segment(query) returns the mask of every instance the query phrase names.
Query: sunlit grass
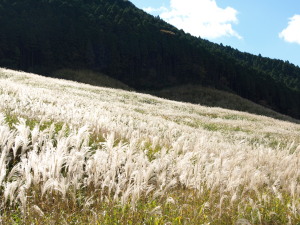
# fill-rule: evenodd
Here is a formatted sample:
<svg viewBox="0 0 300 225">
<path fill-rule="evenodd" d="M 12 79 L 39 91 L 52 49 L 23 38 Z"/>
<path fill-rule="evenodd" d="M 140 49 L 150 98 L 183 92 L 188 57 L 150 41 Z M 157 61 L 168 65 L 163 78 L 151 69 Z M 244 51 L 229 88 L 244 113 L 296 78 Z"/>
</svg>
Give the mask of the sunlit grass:
<svg viewBox="0 0 300 225">
<path fill-rule="evenodd" d="M 240 112 L 170 101 L 147 95 L 113 89 L 96 87 L 62 80 L 57 80 L 0 68 L 0 224 L 240 224 L 296 224 L 300 222 L 300 172 L 299 168 L 300 148 L 299 124 L 277 120 L 267 117 Z"/>
</svg>

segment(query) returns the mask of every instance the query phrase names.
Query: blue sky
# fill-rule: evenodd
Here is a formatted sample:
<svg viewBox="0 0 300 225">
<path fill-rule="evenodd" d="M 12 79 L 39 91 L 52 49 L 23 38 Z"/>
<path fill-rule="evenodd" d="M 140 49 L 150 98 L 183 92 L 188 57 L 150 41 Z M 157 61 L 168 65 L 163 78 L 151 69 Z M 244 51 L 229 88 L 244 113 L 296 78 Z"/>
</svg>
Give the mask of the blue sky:
<svg viewBox="0 0 300 225">
<path fill-rule="evenodd" d="M 287 60 L 296 65 L 300 66 L 300 4 L 299 0 L 130 0 L 133 4 L 153 15 L 159 15 L 161 18 L 177 27 L 186 31 L 195 36 L 199 36 L 213 42 L 231 46 L 241 51 L 278 59 Z"/>
</svg>

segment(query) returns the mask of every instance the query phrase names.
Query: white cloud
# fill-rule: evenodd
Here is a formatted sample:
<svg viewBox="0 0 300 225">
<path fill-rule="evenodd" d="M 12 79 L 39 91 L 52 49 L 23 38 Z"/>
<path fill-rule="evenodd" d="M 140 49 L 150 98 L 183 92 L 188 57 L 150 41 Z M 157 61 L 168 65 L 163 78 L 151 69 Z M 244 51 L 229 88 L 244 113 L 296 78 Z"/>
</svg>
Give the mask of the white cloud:
<svg viewBox="0 0 300 225">
<path fill-rule="evenodd" d="M 290 20 L 288 24 L 287 28 L 285 28 L 280 34 L 279 32 L 279 37 L 284 39 L 287 42 L 300 44 L 300 15 L 294 15 Z"/>
<path fill-rule="evenodd" d="M 236 37 L 240 39 L 242 38 L 232 27 L 232 23 L 238 23 L 237 15 L 237 11 L 231 7 L 227 7 L 224 9 L 218 6 L 215 0 L 170 0 L 170 5 L 171 9 L 164 12 L 160 14 L 161 18 L 178 28 L 190 33 L 195 36 L 200 36 L 203 38 L 217 38 L 223 36 L 232 36 Z"/>
<path fill-rule="evenodd" d="M 162 6 L 160 8 L 156 8 L 150 7 L 144 8 L 142 9 L 148 13 L 156 13 L 154 12 L 158 13 L 167 12 L 168 10 L 166 7 Z"/>
</svg>

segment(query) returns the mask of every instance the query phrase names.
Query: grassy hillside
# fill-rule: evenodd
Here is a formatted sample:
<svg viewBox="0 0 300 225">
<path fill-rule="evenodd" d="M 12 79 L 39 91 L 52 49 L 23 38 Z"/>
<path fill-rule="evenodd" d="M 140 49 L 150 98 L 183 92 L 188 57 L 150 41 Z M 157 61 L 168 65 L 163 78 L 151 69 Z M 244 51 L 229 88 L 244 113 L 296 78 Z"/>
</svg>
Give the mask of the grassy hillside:
<svg viewBox="0 0 300 225">
<path fill-rule="evenodd" d="M 268 108 L 245 99 L 235 94 L 211 88 L 200 86 L 186 85 L 188 86 L 182 86 L 164 89 L 157 91 L 148 91 L 147 93 L 160 97 L 172 100 L 186 102 L 203 105 L 203 106 L 216 107 L 246 112 L 271 117 L 277 119 L 298 123 L 300 123 L 300 121 L 276 112 Z M 120 81 L 113 78 L 102 73 L 96 72 L 89 70 L 60 69 L 52 73 L 51 76 L 64 79 L 101 87 L 106 87 L 131 91 L 135 90 Z"/>
<path fill-rule="evenodd" d="M 125 84 L 120 81 L 113 78 L 102 73 L 96 72 L 89 70 L 83 70 L 65 69 L 61 69 L 52 73 L 51 76 L 58 78 L 75 81 L 96 86 L 106 87 L 118 89 L 129 90 L 133 90 L 129 86 Z"/>
<path fill-rule="evenodd" d="M 299 123 L 300 121 L 276 112 L 276 111 L 270 109 L 266 103 L 267 102 L 260 102 L 261 105 L 258 104 L 241 97 L 235 94 L 207 87 L 192 85 L 185 85 L 176 87 L 163 89 L 158 91 L 149 91 L 148 93 L 156 96 L 177 101 L 189 102 L 190 103 L 204 105 L 202 106 L 216 107 L 252 113 L 253 114 L 262 115 L 270 117 L 277 119 L 284 120 L 296 123 Z"/>
<path fill-rule="evenodd" d="M 300 172 L 299 168 L 300 148 L 300 125 L 262 116 L 219 108 L 213 108 L 162 99 L 149 95 L 108 88 L 97 87 L 64 80 L 54 79 L 12 70 L 0 69 L 0 200 L 0 223 L 7 224 L 233 224 L 296 224 L 300 222 Z"/>
</svg>

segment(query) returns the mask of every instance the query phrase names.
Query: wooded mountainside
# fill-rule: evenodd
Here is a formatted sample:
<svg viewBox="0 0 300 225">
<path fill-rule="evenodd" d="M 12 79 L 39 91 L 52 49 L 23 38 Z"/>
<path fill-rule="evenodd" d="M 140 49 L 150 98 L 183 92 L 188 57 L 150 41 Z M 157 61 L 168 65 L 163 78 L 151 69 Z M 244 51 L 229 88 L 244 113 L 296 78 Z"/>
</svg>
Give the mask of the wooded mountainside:
<svg viewBox="0 0 300 225">
<path fill-rule="evenodd" d="M 194 37 L 168 24 L 159 18 L 154 17 L 135 7 L 131 2 L 122 0 L 2 0 L 0 4 L 0 66 L 20 70 L 36 72 L 46 75 L 51 75 L 55 71 L 63 68 L 82 69 L 89 69 L 101 72 L 113 77 L 138 90 L 160 89 L 185 84 L 196 84 L 213 87 L 235 93 L 243 97 L 299 119 L 300 115 L 300 68 L 283 60 L 276 60 L 241 52 L 230 47 L 212 43 L 199 37 Z"/>
</svg>

